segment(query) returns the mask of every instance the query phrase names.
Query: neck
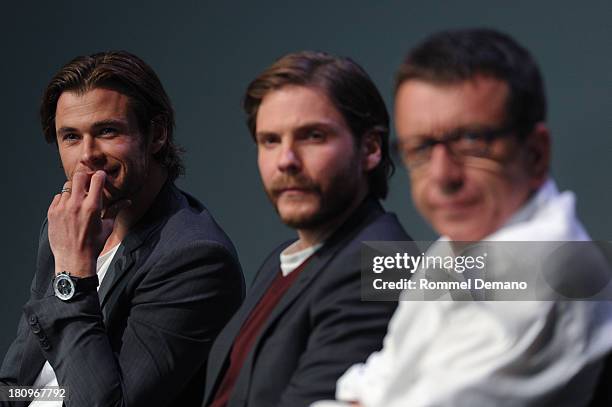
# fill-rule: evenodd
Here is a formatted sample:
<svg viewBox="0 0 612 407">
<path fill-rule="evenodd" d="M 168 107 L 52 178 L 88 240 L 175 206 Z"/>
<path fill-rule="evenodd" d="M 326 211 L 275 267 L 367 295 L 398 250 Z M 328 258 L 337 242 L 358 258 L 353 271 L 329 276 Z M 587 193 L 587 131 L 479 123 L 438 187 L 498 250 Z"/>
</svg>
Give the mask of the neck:
<svg viewBox="0 0 612 407">
<path fill-rule="evenodd" d="M 152 163 L 149 173 L 147 175 L 145 185 L 134 195 L 130 197 L 131 205 L 119 212 L 115 220 L 113 231 L 107 240 L 103 249 L 102 255 L 120 243 L 128 233 L 130 229 L 150 208 L 168 177 L 166 170 L 156 163 Z"/>
<path fill-rule="evenodd" d="M 361 190 L 351 201 L 349 206 L 330 221 L 316 227 L 305 229 L 297 229 L 298 238 L 298 242 L 296 242 L 295 250 L 298 251 L 315 245 L 323 242 L 347 220 L 359 206 L 363 201 L 367 194 L 367 190 Z"/>
</svg>

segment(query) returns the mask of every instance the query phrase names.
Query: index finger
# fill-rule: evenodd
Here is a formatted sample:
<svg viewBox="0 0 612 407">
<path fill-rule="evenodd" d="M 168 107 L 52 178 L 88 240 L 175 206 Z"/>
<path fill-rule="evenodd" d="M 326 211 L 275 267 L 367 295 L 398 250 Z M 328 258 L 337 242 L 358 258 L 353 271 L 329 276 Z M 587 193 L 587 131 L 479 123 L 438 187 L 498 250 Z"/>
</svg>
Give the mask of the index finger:
<svg viewBox="0 0 612 407">
<path fill-rule="evenodd" d="M 87 193 L 86 189 L 86 185 L 90 177 L 84 172 L 79 171 L 74 173 L 72 177 L 71 192 L 70 196 L 74 199 L 78 199 L 79 200 L 84 198 Z"/>
<path fill-rule="evenodd" d="M 84 201 L 89 201 L 97 207 L 101 209 L 103 205 L 102 199 L 103 197 L 103 189 L 105 182 L 106 175 L 104 171 L 98 170 L 91 176 L 89 191 Z"/>
</svg>

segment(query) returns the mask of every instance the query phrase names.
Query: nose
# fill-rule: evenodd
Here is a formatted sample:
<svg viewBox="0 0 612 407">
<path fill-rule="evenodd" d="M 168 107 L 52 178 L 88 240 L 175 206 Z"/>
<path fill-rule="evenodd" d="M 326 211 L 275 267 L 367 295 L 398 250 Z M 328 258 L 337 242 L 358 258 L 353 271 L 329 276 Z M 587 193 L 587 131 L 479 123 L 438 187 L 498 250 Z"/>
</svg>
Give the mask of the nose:
<svg viewBox="0 0 612 407">
<path fill-rule="evenodd" d="M 86 134 L 83 138 L 81 145 L 81 155 L 80 160 L 82 164 L 91 169 L 99 169 L 104 163 L 104 155 L 95 137 Z"/>
<path fill-rule="evenodd" d="M 299 172 L 301 168 L 301 162 L 299 154 L 292 140 L 285 139 L 282 143 L 279 153 L 278 163 L 278 167 L 279 171 L 283 172 L 294 173 Z"/>
<path fill-rule="evenodd" d="M 462 188 L 464 176 L 463 172 L 464 168 L 450 152 L 446 146 L 442 144 L 438 144 L 433 147 L 429 164 L 429 171 L 431 179 L 444 193 L 452 193 Z"/>
</svg>

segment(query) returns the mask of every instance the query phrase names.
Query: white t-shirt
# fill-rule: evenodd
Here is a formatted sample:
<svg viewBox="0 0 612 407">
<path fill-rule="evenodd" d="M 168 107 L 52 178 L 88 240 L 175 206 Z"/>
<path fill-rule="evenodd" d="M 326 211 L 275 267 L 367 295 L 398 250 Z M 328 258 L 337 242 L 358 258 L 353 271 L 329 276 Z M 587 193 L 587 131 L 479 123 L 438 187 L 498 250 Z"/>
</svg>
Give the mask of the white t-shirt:
<svg viewBox="0 0 612 407">
<path fill-rule="evenodd" d="M 319 243 L 310 247 L 301 250 L 296 252 L 292 252 L 299 241 L 297 241 L 292 244 L 283 250 L 280 255 L 280 259 L 281 271 L 284 277 L 288 276 L 289 274 L 297 268 L 308 258 L 324 245 L 323 243 Z"/>
</svg>

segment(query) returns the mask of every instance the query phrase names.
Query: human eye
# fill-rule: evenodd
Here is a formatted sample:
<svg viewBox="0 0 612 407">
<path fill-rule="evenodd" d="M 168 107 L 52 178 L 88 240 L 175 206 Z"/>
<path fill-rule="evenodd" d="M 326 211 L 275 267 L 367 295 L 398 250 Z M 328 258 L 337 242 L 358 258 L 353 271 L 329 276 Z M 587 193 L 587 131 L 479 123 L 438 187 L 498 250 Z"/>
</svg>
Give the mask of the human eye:
<svg viewBox="0 0 612 407">
<path fill-rule="evenodd" d="M 459 139 L 466 142 L 473 143 L 479 142 L 485 139 L 485 137 L 482 133 L 474 131 L 467 131 L 461 133 Z"/>
<path fill-rule="evenodd" d="M 411 162 L 415 162 L 424 160 L 428 159 L 433 146 L 435 145 L 435 142 L 431 140 L 423 140 L 419 142 L 411 145 L 407 145 L 403 146 L 401 150 L 404 157 L 407 161 Z"/>
<path fill-rule="evenodd" d="M 112 127 L 104 127 L 100 129 L 100 135 L 105 136 L 114 136 L 118 134 L 118 130 L 116 128 Z"/>
<path fill-rule="evenodd" d="M 307 133 L 305 138 L 308 140 L 317 142 L 324 141 L 326 137 L 324 132 L 319 130 L 312 130 L 308 132 Z"/>
<path fill-rule="evenodd" d="M 309 128 L 304 128 L 299 131 L 296 136 L 296 139 L 301 142 L 308 143 L 320 143 L 324 142 L 327 138 L 327 132 L 323 129 L 316 128 L 312 127 L 307 127 Z"/>
<path fill-rule="evenodd" d="M 472 155 L 479 156 L 483 154 L 486 150 L 487 144 L 487 140 L 486 136 L 483 132 L 475 131 L 461 131 L 457 136 L 453 144 L 457 152 L 466 155 Z"/>
<path fill-rule="evenodd" d="M 62 142 L 70 144 L 71 143 L 73 143 L 79 140 L 81 138 L 75 133 L 63 133 L 61 137 Z"/>
<path fill-rule="evenodd" d="M 425 139 L 427 140 L 423 140 L 417 144 L 416 144 L 411 148 L 413 152 L 419 154 L 428 153 L 433 147 L 433 146 L 438 143 L 434 140 L 432 139 Z"/>
<path fill-rule="evenodd" d="M 257 135 L 257 144 L 264 147 L 270 148 L 279 143 L 280 139 L 277 135 L 271 134 L 265 134 L 261 135 Z"/>
</svg>

